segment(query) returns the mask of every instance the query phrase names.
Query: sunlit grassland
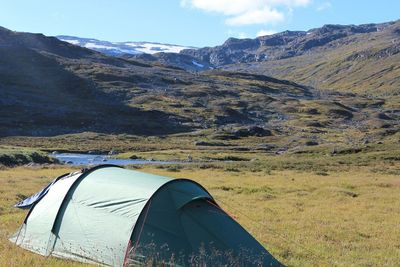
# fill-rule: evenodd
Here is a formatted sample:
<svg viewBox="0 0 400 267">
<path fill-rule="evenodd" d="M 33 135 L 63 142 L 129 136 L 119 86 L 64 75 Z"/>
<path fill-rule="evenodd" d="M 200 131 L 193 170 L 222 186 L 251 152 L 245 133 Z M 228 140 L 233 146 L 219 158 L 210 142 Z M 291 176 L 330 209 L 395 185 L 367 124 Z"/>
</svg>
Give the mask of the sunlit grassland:
<svg viewBox="0 0 400 267">
<path fill-rule="evenodd" d="M 179 178 L 183 177 L 192 179 L 204 185 L 216 199 L 217 203 L 240 223 L 275 256 L 288 266 L 396 266 L 400 260 L 400 178 L 397 171 L 400 167 L 398 161 L 386 162 L 381 160 L 377 162 L 365 161 L 369 164 L 345 164 L 323 168 L 324 159 L 314 159 L 320 165 L 314 165 L 298 156 L 297 161 L 295 157 L 273 157 L 251 162 L 230 162 L 210 164 L 191 164 L 175 166 L 142 166 L 138 168 L 142 171 Z M 74 170 L 66 167 L 19 167 L 0 169 L 0 266 L 73 266 L 79 264 L 50 258 L 44 258 L 18 248 L 8 241 L 8 237 L 17 230 L 27 212 L 15 209 L 11 206 L 22 197 L 35 193 L 56 176 Z M 356 160 L 350 157 L 349 161 Z M 346 161 L 344 156 L 341 161 Z"/>
<path fill-rule="evenodd" d="M 15 245 L 8 241 L 9 236 L 15 232 L 23 221 L 27 213 L 12 207 L 18 200 L 39 190 L 50 181 L 60 174 L 71 171 L 71 169 L 61 168 L 52 169 L 41 168 L 5 168 L 0 170 L 0 266 L 13 266 L 17 267 L 22 266 L 83 266 L 81 264 L 70 261 L 61 260 L 53 258 L 46 258 L 16 247 Z"/>
</svg>

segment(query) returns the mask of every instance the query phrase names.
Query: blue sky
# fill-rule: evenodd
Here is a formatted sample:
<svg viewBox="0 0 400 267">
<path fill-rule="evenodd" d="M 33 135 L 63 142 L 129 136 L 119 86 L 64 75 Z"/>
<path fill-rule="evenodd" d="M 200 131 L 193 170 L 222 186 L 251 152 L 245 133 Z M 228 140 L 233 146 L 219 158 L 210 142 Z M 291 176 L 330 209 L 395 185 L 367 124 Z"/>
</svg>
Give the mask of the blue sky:
<svg viewBox="0 0 400 267">
<path fill-rule="evenodd" d="M 261 34 L 265 34 L 287 30 L 306 30 L 328 24 L 355 24 L 384 22 L 399 19 L 400 0 L 383 0 L 377 1 L 363 0 L 63 0 L 0 0 L 1 5 L 0 14 L 0 25 L 9 29 L 18 31 L 37 32 L 52 36 L 59 35 L 70 35 L 82 37 L 88 37 L 111 41 L 152 41 L 201 47 L 222 44 L 228 37 L 253 38 Z"/>
</svg>

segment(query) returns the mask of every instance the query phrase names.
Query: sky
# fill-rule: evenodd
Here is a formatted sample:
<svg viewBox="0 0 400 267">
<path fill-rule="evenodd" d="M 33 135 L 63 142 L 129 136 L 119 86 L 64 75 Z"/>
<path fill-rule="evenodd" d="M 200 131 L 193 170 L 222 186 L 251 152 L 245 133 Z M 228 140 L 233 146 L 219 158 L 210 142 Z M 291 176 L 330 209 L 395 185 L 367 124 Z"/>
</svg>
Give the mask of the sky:
<svg viewBox="0 0 400 267">
<path fill-rule="evenodd" d="M 385 22 L 400 19 L 400 0 L 237 0 L 63 0 L 0 0 L 0 25 L 11 30 L 40 33 L 50 36 L 65 35 L 92 38 L 109 41 L 150 41 L 199 47 L 221 45 L 228 37 L 245 38 L 253 38 L 286 30 L 307 30 L 319 27 L 325 24 L 356 24 Z"/>
</svg>

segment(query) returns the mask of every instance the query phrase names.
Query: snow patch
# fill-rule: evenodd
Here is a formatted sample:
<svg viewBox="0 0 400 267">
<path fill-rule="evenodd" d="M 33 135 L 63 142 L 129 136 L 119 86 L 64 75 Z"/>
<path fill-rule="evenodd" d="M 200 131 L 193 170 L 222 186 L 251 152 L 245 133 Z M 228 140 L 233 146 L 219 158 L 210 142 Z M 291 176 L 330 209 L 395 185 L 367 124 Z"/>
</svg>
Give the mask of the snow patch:
<svg viewBox="0 0 400 267">
<path fill-rule="evenodd" d="M 159 52 L 174 53 L 178 53 L 184 49 L 193 49 L 193 47 L 181 46 L 180 45 L 164 44 L 148 42 L 112 42 L 104 41 L 88 38 L 82 38 L 70 36 L 57 36 L 60 40 L 76 45 L 101 52 L 107 54 L 111 55 L 132 54 L 140 54 L 144 53 L 149 54 L 154 54 Z"/>
<path fill-rule="evenodd" d="M 79 45 L 80 43 L 80 41 L 79 40 L 69 39 L 59 39 L 62 41 L 67 42 L 74 45 Z"/>
<path fill-rule="evenodd" d="M 182 50 L 184 49 L 188 49 L 188 47 L 181 46 L 175 45 L 162 44 L 152 43 L 144 43 L 133 42 L 129 42 L 125 43 L 122 43 L 122 44 L 136 48 L 134 49 L 143 53 L 152 54 L 160 52 L 174 53 L 178 53 Z"/>
<path fill-rule="evenodd" d="M 194 65 L 201 68 L 204 68 L 204 65 L 197 62 L 193 60 L 192 63 Z"/>
<path fill-rule="evenodd" d="M 106 49 L 111 50 L 116 48 L 114 47 L 113 47 L 102 45 L 97 44 L 93 43 L 89 43 L 91 42 L 87 43 L 83 46 L 86 48 L 93 49 Z"/>
</svg>

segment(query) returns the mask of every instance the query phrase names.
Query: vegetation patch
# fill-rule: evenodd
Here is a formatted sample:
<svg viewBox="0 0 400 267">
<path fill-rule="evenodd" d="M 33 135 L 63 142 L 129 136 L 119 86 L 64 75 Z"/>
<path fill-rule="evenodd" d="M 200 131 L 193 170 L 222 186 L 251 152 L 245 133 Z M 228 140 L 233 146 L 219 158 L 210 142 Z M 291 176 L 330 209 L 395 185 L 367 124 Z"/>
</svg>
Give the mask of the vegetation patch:
<svg viewBox="0 0 400 267">
<path fill-rule="evenodd" d="M 56 159 L 49 157 L 46 153 L 39 151 L 21 148 L 21 149 L 16 148 L 4 147 L 0 147 L 0 164 L 8 167 L 12 167 L 31 163 L 44 164 L 51 164 L 58 163 L 60 162 Z"/>
</svg>

